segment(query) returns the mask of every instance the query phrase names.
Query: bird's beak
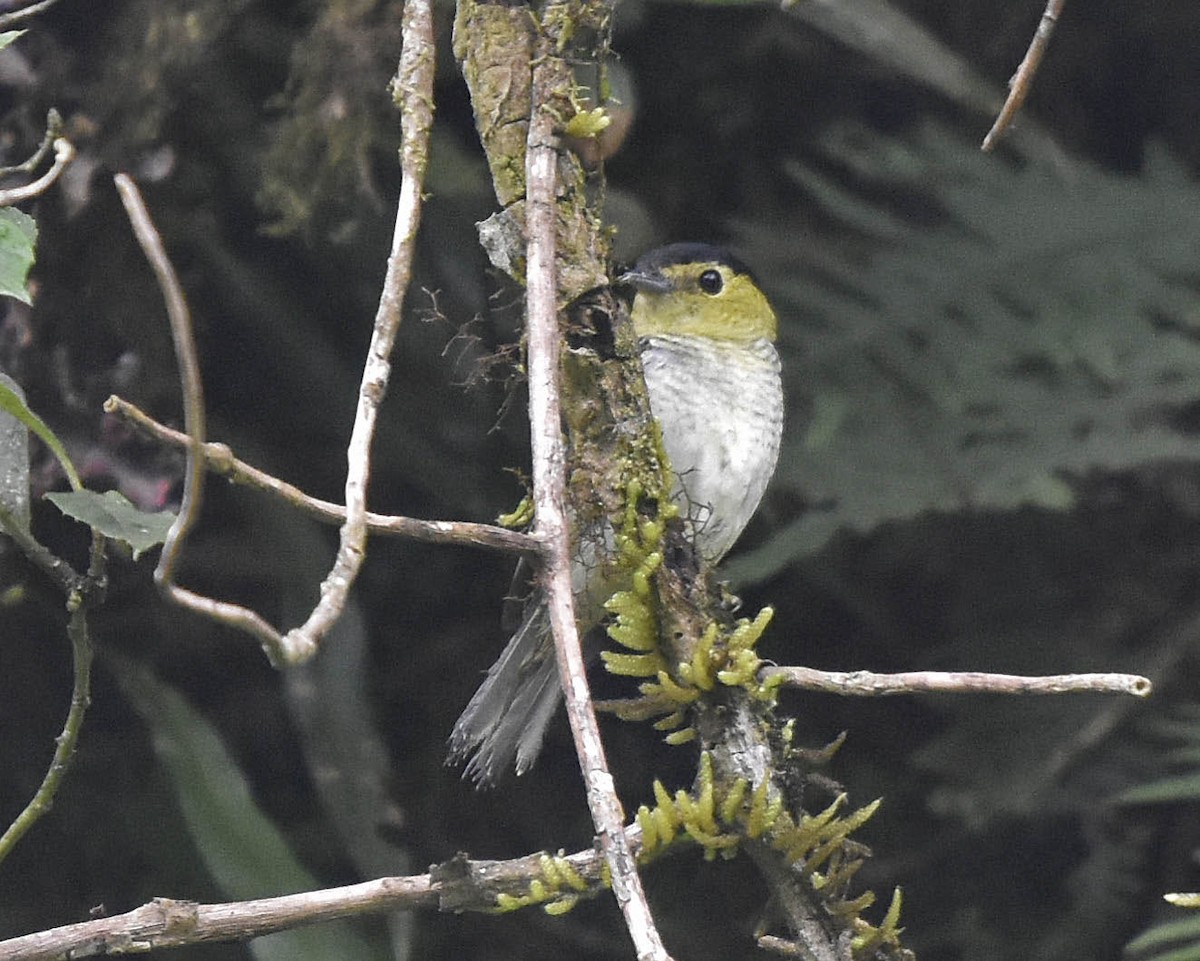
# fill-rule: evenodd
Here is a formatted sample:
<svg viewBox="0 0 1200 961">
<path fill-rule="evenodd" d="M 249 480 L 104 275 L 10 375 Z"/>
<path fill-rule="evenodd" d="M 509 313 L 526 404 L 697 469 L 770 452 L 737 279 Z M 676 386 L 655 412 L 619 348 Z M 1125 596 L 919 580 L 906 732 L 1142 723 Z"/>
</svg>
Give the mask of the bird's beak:
<svg viewBox="0 0 1200 961">
<path fill-rule="evenodd" d="M 618 283 L 632 287 L 638 290 L 659 293 L 669 293 L 672 289 L 672 283 L 668 278 L 659 273 L 649 273 L 631 270 L 623 273 L 617 277 Z"/>
</svg>

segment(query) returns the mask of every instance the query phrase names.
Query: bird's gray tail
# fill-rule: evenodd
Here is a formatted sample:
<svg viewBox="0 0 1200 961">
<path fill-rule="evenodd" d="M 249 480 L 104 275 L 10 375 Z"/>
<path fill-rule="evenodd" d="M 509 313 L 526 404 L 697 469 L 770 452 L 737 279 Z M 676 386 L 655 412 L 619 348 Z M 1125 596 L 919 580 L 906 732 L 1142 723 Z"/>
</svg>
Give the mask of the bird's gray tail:
<svg viewBox="0 0 1200 961">
<path fill-rule="evenodd" d="M 545 732 L 559 704 L 561 693 L 546 606 L 535 596 L 527 607 L 521 624 L 455 724 L 450 739 L 450 761 L 467 760 L 465 772 L 480 786 L 492 784 L 513 762 L 518 775 L 531 768 L 540 750 Z"/>
</svg>

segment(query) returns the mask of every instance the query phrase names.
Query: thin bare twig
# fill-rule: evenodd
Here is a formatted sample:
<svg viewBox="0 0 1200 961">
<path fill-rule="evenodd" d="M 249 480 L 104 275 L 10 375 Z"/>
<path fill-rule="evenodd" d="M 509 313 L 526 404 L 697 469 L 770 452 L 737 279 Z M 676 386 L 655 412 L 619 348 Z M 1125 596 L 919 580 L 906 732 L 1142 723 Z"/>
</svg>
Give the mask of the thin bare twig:
<svg viewBox="0 0 1200 961">
<path fill-rule="evenodd" d="M 205 473 L 203 456 L 205 429 L 202 386 L 191 329 L 190 315 L 182 289 L 161 239 L 135 183 L 127 175 L 118 174 L 114 179 L 137 239 L 153 269 L 166 302 L 183 383 L 184 415 L 189 439 L 184 491 L 180 513 L 167 536 L 154 577 L 160 591 L 172 602 L 255 636 L 274 660 L 284 640 L 259 614 L 241 606 L 208 598 L 183 588 L 173 582 L 173 571 L 187 534 L 198 515 Z"/>
<path fill-rule="evenodd" d="M 0 207 L 8 206 L 38 196 L 50 187 L 58 178 L 75 156 L 75 148 L 67 139 L 60 137 L 53 141 L 55 159 L 50 169 L 36 180 L 26 185 L 5 190 L 0 190 Z"/>
<path fill-rule="evenodd" d="M 546 546 L 541 581 L 546 596 L 567 712 L 587 790 L 587 798 L 602 851 L 611 871 L 613 888 L 640 961 L 668 961 L 669 956 L 654 923 L 624 830 L 624 815 L 606 760 L 587 680 L 574 609 L 568 515 L 565 502 L 566 456 L 561 430 L 559 358 L 561 343 L 558 325 L 556 259 L 556 176 L 557 154 L 551 93 L 560 80 L 544 36 L 533 74 L 533 104 L 527 140 L 526 165 L 527 291 L 529 396 L 536 534 Z"/>
<path fill-rule="evenodd" d="M 1025 55 L 1010 83 L 1009 94 L 991 129 L 983 140 L 981 150 L 990 151 L 1008 129 L 1027 98 L 1037 71 L 1048 47 L 1049 42 L 1067 0 L 1047 0 L 1047 5 Z"/>
<path fill-rule="evenodd" d="M 15 23 L 41 13 L 56 4 L 59 0 L 42 0 L 22 9 L 5 14 L 0 15 L 0 29 L 5 29 Z"/>
<path fill-rule="evenodd" d="M 206 433 L 206 418 L 203 389 L 190 314 L 181 285 L 134 180 L 125 174 L 117 174 L 114 180 L 137 238 L 154 272 L 165 299 L 180 373 L 185 425 L 189 439 L 183 496 L 180 512 L 165 541 L 154 576 L 161 590 L 169 596 L 176 589 L 173 580 L 174 569 L 189 531 L 196 522 L 203 495 L 204 477 L 203 449 Z"/>
<path fill-rule="evenodd" d="M 1103 673 L 1026 676 L 973 672 L 948 672 L 920 671 L 889 674 L 879 674 L 866 671 L 831 672 L 802 667 L 765 667 L 758 674 L 764 680 L 781 676 L 785 686 L 850 696 L 881 696 L 920 693 L 989 693 L 1011 695 L 1039 695 L 1090 692 L 1126 694 L 1144 698 L 1152 693 L 1152 682 L 1144 676 L 1115 673 Z"/>
<path fill-rule="evenodd" d="M 300 663 L 312 655 L 343 610 L 350 589 L 363 563 L 367 533 L 366 500 L 370 469 L 370 450 L 379 408 L 385 396 L 391 367 L 389 359 L 401 320 L 405 292 L 409 284 L 422 204 L 421 190 L 428 159 L 429 138 L 433 120 L 434 35 L 430 0 L 406 0 L 403 13 L 401 58 L 393 89 L 401 107 L 402 138 L 400 155 L 402 181 L 393 241 L 360 388 L 355 420 L 347 450 L 348 468 L 345 489 L 346 516 L 341 532 L 339 549 L 332 570 L 321 586 L 321 597 L 305 623 L 286 634 L 284 654 L 288 663 Z"/>
<path fill-rule="evenodd" d="M 64 926 L 0 941 L 0 961 L 49 961 L 60 958 L 145 952 L 207 942 L 242 941 L 306 924 L 402 909 L 429 908 L 451 911 L 494 911 L 498 895 L 525 896 L 532 880 L 543 877 L 544 853 L 507 861 L 470 861 L 461 857 L 434 868 L 429 874 L 381 878 L 357 884 L 269 898 L 210 905 L 159 897 L 128 913 Z M 565 857 L 572 871 L 588 885 L 585 892 L 571 889 L 570 894 L 589 896 L 603 892 L 604 859 L 592 848 Z M 627 830 L 628 845 L 640 851 L 643 836 L 636 824 Z"/>
<path fill-rule="evenodd" d="M 367 527 L 372 534 L 400 536 L 427 543 L 471 546 L 508 552 L 537 553 L 541 544 L 530 535 L 498 526 L 470 522 L 426 520 L 401 516 L 383 515 L 368 511 L 366 515 Z M 269 493 L 321 522 L 339 524 L 345 521 L 345 509 L 340 505 L 310 496 L 299 488 L 238 459 L 227 445 L 208 441 L 202 448 L 202 456 L 207 469 L 235 483 Z M 132 403 L 114 395 L 105 402 L 104 410 L 121 417 L 160 442 L 182 448 L 191 446 L 188 436 L 156 421 Z"/>
<path fill-rule="evenodd" d="M 22 163 L 10 166 L 0 167 L 0 176 L 8 176 L 31 173 L 39 166 L 54 147 L 55 143 L 60 139 L 63 124 L 61 116 L 56 109 L 50 108 L 47 115 L 46 130 L 42 140 L 35 152 Z"/>
<path fill-rule="evenodd" d="M 87 616 L 89 608 L 102 601 L 106 580 L 105 536 L 93 530 L 89 569 L 86 576 L 81 576 L 66 562 L 56 558 L 19 525 L 7 510 L 0 506 L 0 524 L 31 559 L 57 582 L 67 596 L 66 604 L 69 615 L 67 634 L 72 646 L 73 683 L 69 710 L 62 730 L 57 738 L 54 755 L 39 787 L 29 802 L 0 837 L 0 861 L 4 860 L 35 823 L 51 809 L 54 799 L 74 757 L 90 700 L 92 652 Z"/>
<path fill-rule="evenodd" d="M 68 623 L 67 632 L 72 645 L 73 669 L 73 686 L 68 714 L 61 732 L 57 738 L 54 755 L 41 784 L 31 800 L 0 837 L 0 861 L 3 861 L 34 824 L 52 808 L 53 800 L 74 757 L 87 709 L 90 704 L 90 687 L 92 651 L 87 620 L 87 608 L 78 592 L 71 592 L 69 604 L 73 606 Z"/>
</svg>

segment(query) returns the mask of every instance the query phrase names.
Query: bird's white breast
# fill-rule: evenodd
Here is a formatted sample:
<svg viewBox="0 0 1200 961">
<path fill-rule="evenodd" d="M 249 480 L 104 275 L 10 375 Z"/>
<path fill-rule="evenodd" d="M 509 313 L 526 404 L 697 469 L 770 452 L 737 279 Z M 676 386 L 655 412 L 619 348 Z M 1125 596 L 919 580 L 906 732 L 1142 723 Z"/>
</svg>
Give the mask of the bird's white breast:
<svg viewBox="0 0 1200 961">
<path fill-rule="evenodd" d="M 704 558 L 714 564 L 732 547 L 756 509 L 775 468 L 781 440 L 783 405 L 779 358 L 772 343 L 764 339 L 748 346 L 694 337 L 656 335 L 642 339 L 642 360 L 651 408 L 662 429 L 663 442 L 677 479 L 675 498 L 694 526 L 696 542 Z"/>
</svg>

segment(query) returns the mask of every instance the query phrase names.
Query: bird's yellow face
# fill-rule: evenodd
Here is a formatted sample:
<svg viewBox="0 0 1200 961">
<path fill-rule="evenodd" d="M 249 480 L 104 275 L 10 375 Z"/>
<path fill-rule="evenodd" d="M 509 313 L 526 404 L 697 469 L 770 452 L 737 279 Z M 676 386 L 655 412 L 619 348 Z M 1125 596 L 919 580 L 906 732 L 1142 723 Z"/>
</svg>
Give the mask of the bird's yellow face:
<svg viewBox="0 0 1200 961">
<path fill-rule="evenodd" d="M 632 270 L 622 275 L 621 280 L 636 289 L 631 315 L 637 336 L 675 335 L 708 338 L 716 341 L 748 344 L 763 339 L 774 341 L 777 333 L 777 318 L 767 299 L 745 267 L 721 249 L 704 244 L 674 244 L 654 251 L 640 259 Z"/>
</svg>

